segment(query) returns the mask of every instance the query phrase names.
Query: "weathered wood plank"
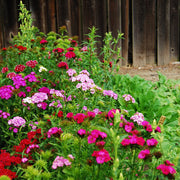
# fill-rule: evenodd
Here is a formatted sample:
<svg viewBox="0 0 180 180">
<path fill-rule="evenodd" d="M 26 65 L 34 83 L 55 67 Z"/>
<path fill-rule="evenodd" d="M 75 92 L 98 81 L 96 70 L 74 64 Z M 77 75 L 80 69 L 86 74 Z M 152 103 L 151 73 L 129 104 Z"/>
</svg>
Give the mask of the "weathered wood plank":
<svg viewBox="0 0 180 180">
<path fill-rule="evenodd" d="M 157 64 L 160 65 L 164 65 L 169 63 L 170 61 L 170 0 L 158 0 L 157 3 Z"/>
<path fill-rule="evenodd" d="M 132 31 L 133 35 L 132 41 L 133 39 L 133 46 L 132 44 L 133 50 L 133 66 L 145 66 L 146 64 L 146 43 L 145 39 L 146 35 L 145 28 L 145 13 L 146 15 L 145 8 L 145 0 L 140 0 L 142 1 L 136 0 L 134 0 L 132 4 Z"/>
<path fill-rule="evenodd" d="M 116 38 L 117 38 L 118 32 L 121 32 L 122 31 L 121 26 L 122 28 L 121 23 L 121 1 L 113 0 L 108 0 L 108 31 L 112 32 L 112 36 Z M 118 44 L 118 47 L 121 47 L 122 43 L 122 40 L 120 40 Z M 122 65 L 122 60 L 119 60 L 118 64 L 121 65 Z M 121 54 L 122 56 L 122 51 Z"/>
<path fill-rule="evenodd" d="M 171 22 L 170 27 L 170 59 L 171 61 L 175 61 L 179 60 L 179 32 L 180 32 L 179 29 L 179 22 L 178 5 L 179 2 L 180 3 L 180 1 L 178 2 L 178 0 L 171 0 L 170 3 L 170 24 Z"/>
<path fill-rule="evenodd" d="M 156 62 L 156 0 L 146 0 L 145 3 L 145 36 L 146 54 L 146 65 L 154 65 Z"/>
<path fill-rule="evenodd" d="M 121 8 L 122 13 L 121 14 L 121 20 L 122 18 L 121 25 L 121 30 L 123 34 L 124 32 L 124 37 L 123 35 L 124 39 L 122 41 L 122 57 L 125 59 L 120 61 L 122 61 L 121 65 L 123 66 L 127 66 L 128 62 L 128 46 L 129 42 L 128 44 L 129 40 L 129 0 L 122 0 L 121 3 L 122 3 Z"/>
<path fill-rule="evenodd" d="M 56 30 L 56 20 L 55 15 L 56 17 L 55 11 L 56 13 L 55 6 L 55 0 L 47 1 L 49 0 L 45 1 L 47 2 L 47 15 L 48 13 L 47 18 L 47 30 L 48 32 L 53 31 L 55 32 Z"/>
<path fill-rule="evenodd" d="M 17 6 L 16 1 L 12 0 L 8 1 L 4 1 L 3 3 L 3 7 L 5 8 L 2 9 L 3 15 L 3 21 L 2 25 L 3 37 L 4 35 L 3 40 L 4 46 L 6 46 L 10 45 L 9 43 L 12 39 L 15 36 L 13 35 L 17 35 L 18 29 L 18 25 L 17 21 L 18 23 L 17 10 Z"/>
</svg>

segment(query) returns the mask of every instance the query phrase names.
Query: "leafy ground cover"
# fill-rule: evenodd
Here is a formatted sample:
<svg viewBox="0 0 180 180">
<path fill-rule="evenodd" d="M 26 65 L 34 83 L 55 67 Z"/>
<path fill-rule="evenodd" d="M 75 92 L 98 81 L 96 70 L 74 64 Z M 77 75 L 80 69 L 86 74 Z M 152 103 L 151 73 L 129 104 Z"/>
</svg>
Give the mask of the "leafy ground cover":
<svg viewBox="0 0 180 180">
<path fill-rule="evenodd" d="M 159 81 L 155 82 L 147 81 L 138 76 L 120 75 L 115 73 L 118 68 L 115 63 L 119 58 L 120 49 L 116 47 L 123 35 L 119 33 L 117 38 L 113 38 L 110 32 L 106 34 L 102 51 L 103 60 L 99 60 L 96 49 L 97 40 L 96 28 L 92 28 L 87 36 L 87 41 L 80 44 L 74 39 L 67 36 L 65 27 L 60 27 L 59 33 L 51 32 L 45 35 L 32 25 L 31 15 L 21 2 L 19 19 L 21 22 L 19 34 L 12 40 L 12 46 L 2 49 L 0 53 L 3 59 L 1 66 L 0 89 L 0 140 L 0 179 L 66 179 L 70 180 L 89 179 L 123 180 L 130 179 L 178 179 L 180 167 L 179 159 L 180 147 L 179 143 L 180 129 L 180 92 L 179 81 L 168 80 L 159 71 Z"/>
</svg>

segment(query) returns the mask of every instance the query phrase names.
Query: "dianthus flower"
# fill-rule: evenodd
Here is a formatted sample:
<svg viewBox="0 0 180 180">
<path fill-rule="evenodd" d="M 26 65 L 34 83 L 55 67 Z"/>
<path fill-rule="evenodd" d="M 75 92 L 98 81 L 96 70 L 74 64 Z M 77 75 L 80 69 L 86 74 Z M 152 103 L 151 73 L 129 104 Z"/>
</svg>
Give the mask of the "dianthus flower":
<svg viewBox="0 0 180 180">
<path fill-rule="evenodd" d="M 133 120 L 133 121 L 138 123 L 138 125 L 142 125 L 142 123 L 144 120 L 144 115 L 141 113 L 137 112 L 129 119 Z"/>
<path fill-rule="evenodd" d="M 6 85 L 1 87 L 0 88 L 0 98 L 2 99 L 6 99 L 7 100 L 12 97 L 12 93 L 13 95 L 12 90 L 14 90 L 14 87 L 10 85 Z"/>
<path fill-rule="evenodd" d="M 60 97 L 64 98 L 66 96 L 63 95 L 64 91 L 62 90 L 60 90 L 50 89 L 50 94 Z"/>
<path fill-rule="evenodd" d="M 47 69 L 45 67 L 41 66 L 39 68 L 39 72 L 47 71 Z"/>
<path fill-rule="evenodd" d="M 95 143 L 97 139 L 103 139 L 107 137 L 107 134 L 98 130 L 92 130 L 89 136 L 88 137 L 88 143 L 90 144 Z"/>
<path fill-rule="evenodd" d="M 152 127 L 148 121 L 143 121 L 142 124 L 141 124 L 146 131 L 151 132 L 153 131 Z"/>
<path fill-rule="evenodd" d="M 31 150 L 37 150 L 35 149 L 40 148 L 39 145 L 35 144 L 30 144 L 32 145 L 29 145 L 25 152 L 26 154 L 30 153 Z"/>
<path fill-rule="evenodd" d="M 89 111 L 88 113 L 87 111 L 87 114 L 90 120 L 91 120 L 97 115 L 93 112 Z"/>
<path fill-rule="evenodd" d="M 22 92 L 22 91 L 17 94 L 19 97 L 26 97 L 26 96 L 25 92 Z"/>
<path fill-rule="evenodd" d="M 132 101 L 130 102 L 135 103 L 135 99 L 129 94 L 125 94 L 121 97 L 123 97 L 125 101 Z"/>
<path fill-rule="evenodd" d="M 57 156 L 53 162 L 52 169 L 57 169 L 59 167 L 63 167 L 65 165 L 66 166 L 70 166 L 71 164 L 71 162 L 67 159 L 65 159 L 65 158 L 61 156 L 62 157 L 58 156 Z"/>
<path fill-rule="evenodd" d="M 118 95 L 111 90 L 103 90 L 103 95 L 105 96 L 109 96 L 116 100 L 117 100 L 118 96 Z"/>
<path fill-rule="evenodd" d="M 27 48 L 21 45 L 16 47 L 20 50 L 18 51 L 23 51 L 27 50 Z"/>
<path fill-rule="evenodd" d="M 92 152 L 94 153 L 91 155 L 96 157 L 96 162 L 99 164 L 104 164 L 102 163 L 107 162 L 111 160 L 111 158 L 108 151 L 104 149 L 101 150 Z"/>
<path fill-rule="evenodd" d="M 60 137 L 60 135 L 64 132 L 60 129 L 62 128 L 54 127 L 52 127 L 52 128 L 48 130 L 47 135 L 47 136 L 49 139 L 52 135 L 56 137 Z"/>
<path fill-rule="evenodd" d="M 16 73 L 12 72 L 11 72 L 9 73 L 8 73 L 6 77 L 10 79 L 12 79 L 12 77 L 16 76 Z"/>
<path fill-rule="evenodd" d="M 61 62 L 57 65 L 59 68 L 63 68 L 68 69 L 69 68 L 67 63 L 65 62 Z"/>
<path fill-rule="evenodd" d="M 35 60 L 29 60 L 31 61 L 27 61 L 26 64 L 28 67 L 35 68 L 36 64 L 37 64 L 39 63 Z"/>
<path fill-rule="evenodd" d="M 75 121 L 77 121 L 78 124 L 81 124 L 87 116 L 82 113 L 78 113 L 73 117 Z"/>
<path fill-rule="evenodd" d="M 69 69 L 65 72 L 68 73 L 68 74 L 71 78 L 75 73 L 76 75 L 76 70 L 72 69 Z"/>
<path fill-rule="evenodd" d="M 47 44 L 49 42 L 47 40 L 43 39 L 40 41 L 40 44 Z"/>
<path fill-rule="evenodd" d="M 28 86 L 25 88 L 27 92 L 30 92 L 31 91 L 31 87 L 29 86 Z"/>
<path fill-rule="evenodd" d="M 76 54 L 72 51 L 68 51 L 67 53 L 66 51 L 65 57 L 68 59 L 75 58 L 76 56 Z"/>
<path fill-rule="evenodd" d="M 144 149 L 146 150 L 142 150 L 138 155 L 138 158 L 141 159 L 145 159 L 150 153 L 151 152 L 147 149 Z"/>
<path fill-rule="evenodd" d="M 70 119 L 73 118 L 73 114 L 74 113 L 70 112 L 68 113 L 67 113 L 66 117 Z"/>
<path fill-rule="evenodd" d="M 53 107 L 60 108 L 58 107 L 62 108 L 62 105 L 59 100 L 55 101 L 52 101 L 49 105 L 49 107 Z"/>
<path fill-rule="evenodd" d="M 18 89 L 22 86 L 26 86 L 26 82 L 24 78 L 23 78 L 21 74 L 19 75 L 18 73 L 16 76 L 12 77 L 13 83 L 14 86 L 15 84 L 15 88 Z"/>
<path fill-rule="evenodd" d="M 17 72 L 23 72 L 25 68 L 25 66 L 20 64 L 16 66 L 14 70 Z"/>
<path fill-rule="evenodd" d="M 32 103 L 38 103 L 43 102 L 43 101 L 48 99 L 48 97 L 46 93 L 40 92 L 38 93 L 36 93 L 31 97 Z"/>
<path fill-rule="evenodd" d="M 47 103 L 45 102 L 41 102 L 37 104 L 37 107 L 42 109 L 45 110 L 47 106 Z"/>
<path fill-rule="evenodd" d="M 42 92 L 48 94 L 50 94 L 50 89 L 46 87 L 43 87 L 41 88 L 37 91 Z"/>
<path fill-rule="evenodd" d="M 125 146 L 132 144 L 130 145 L 138 145 L 143 146 L 145 142 L 146 141 L 142 138 L 144 137 L 139 137 L 133 134 L 133 136 L 128 136 L 129 139 L 123 139 L 121 143 L 124 147 Z"/>
<path fill-rule="evenodd" d="M 85 46 L 81 48 L 81 51 L 86 52 L 84 51 L 88 51 L 88 50 L 87 46 Z"/>
<path fill-rule="evenodd" d="M 10 115 L 9 113 L 5 112 L 4 113 L 1 109 L 0 111 L 0 119 L 2 117 L 4 119 L 8 118 Z"/>
<path fill-rule="evenodd" d="M 146 142 L 148 146 L 155 146 L 159 143 L 158 142 L 156 139 L 152 138 L 150 140 L 149 138 Z"/>
<path fill-rule="evenodd" d="M 130 133 L 134 127 L 134 124 L 131 122 L 130 124 L 128 121 L 124 128 L 126 132 Z"/>
<path fill-rule="evenodd" d="M 171 162 L 167 160 L 163 163 L 165 164 L 161 164 L 155 169 L 161 170 L 164 175 L 168 175 L 171 174 L 172 175 L 176 173 L 176 170 L 171 166 L 174 166 L 174 164 L 170 163 Z"/>
<path fill-rule="evenodd" d="M 14 127 L 18 127 L 18 128 L 22 126 L 23 127 L 25 127 L 25 123 L 26 123 L 25 119 L 24 119 L 21 117 L 18 116 L 14 117 L 14 118 L 9 120 L 8 123 L 9 125 L 13 125 Z"/>
<path fill-rule="evenodd" d="M 8 71 L 8 67 L 3 67 L 1 71 L 2 73 L 6 73 Z"/>
<path fill-rule="evenodd" d="M 33 72 L 30 73 L 30 74 L 24 77 L 24 79 L 29 81 L 30 82 L 37 82 L 37 79 L 35 75 L 37 75 Z"/>
<path fill-rule="evenodd" d="M 53 49 L 52 52 L 54 53 L 58 52 L 56 53 L 60 53 L 59 54 L 64 52 L 64 49 L 62 48 L 55 48 L 57 49 Z"/>
<path fill-rule="evenodd" d="M 116 109 L 111 109 L 111 111 L 110 109 L 107 115 L 107 116 L 109 119 L 113 119 L 114 117 L 115 112 L 116 114 Z M 118 109 L 118 111 L 119 111 L 119 110 Z"/>
<path fill-rule="evenodd" d="M 86 134 L 86 130 L 85 129 L 82 129 L 78 130 L 77 134 L 78 132 L 78 135 L 83 136 Z"/>
</svg>

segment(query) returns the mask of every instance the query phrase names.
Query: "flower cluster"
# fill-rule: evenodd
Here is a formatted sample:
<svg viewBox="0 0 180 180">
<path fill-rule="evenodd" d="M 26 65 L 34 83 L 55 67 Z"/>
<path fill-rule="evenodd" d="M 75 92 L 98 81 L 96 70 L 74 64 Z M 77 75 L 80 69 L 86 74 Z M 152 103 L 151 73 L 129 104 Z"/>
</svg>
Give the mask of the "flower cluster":
<svg viewBox="0 0 180 180">
<path fill-rule="evenodd" d="M 146 141 L 147 145 L 153 147 L 157 145 L 158 143 L 158 141 L 156 139 L 152 138 L 150 139 L 149 139 Z"/>
<path fill-rule="evenodd" d="M 43 101 L 48 99 L 48 97 L 46 93 L 40 92 L 38 93 L 36 93 L 31 97 L 32 103 L 39 103 L 43 102 Z"/>
<path fill-rule="evenodd" d="M 133 121 L 138 123 L 138 125 L 142 125 L 142 123 L 144 120 L 144 115 L 141 113 L 137 112 L 129 119 L 133 120 Z"/>
<path fill-rule="evenodd" d="M 63 62 L 59 62 L 57 66 L 60 68 L 68 69 L 69 68 L 67 63 L 62 61 Z"/>
<path fill-rule="evenodd" d="M 105 96 L 109 96 L 115 99 L 116 101 L 118 99 L 118 95 L 111 90 L 103 90 L 103 95 Z"/>
<path fill-rule="evenodd" d="M 139 137 L 135 135 L 131 135 L 133 136 L 128 136 L 128 139 L 123 139 L 121 143 L 123 146 L 133 145 L 137 145 L 144 146 L 145 140 L 144 141 L 143 137 Z"/>
<path fill-rule="evenodd" d="M 84 114 L 82 113 L 78 113 L 73 117 L 75 121 L 79 124 L 83 123 L 84 119 L 88 117 Z"/>
<path fill-rule="evenodd" d="M 5 112 L 4 113 L 1 109 L 0 111 L 0 118 L 3 117 L 1 118 L 6 119 L 11 115 L 9 113 Z"/>
<path fill-rule="evenodd" d="M 27 154 L 31 153 L 29 152 L 35 149 L 40 148 L 39 145 L 35 144 L 32 144 L 28 146 L 25 152 Z"/>
<path fill-rule="evenodd" d="M 88 143 L 90 144 L 94 143 L 98 140 L 101 140 L 107 137 L 107 134 L 98 130 L 92 130 L 88 137 Z"/>
<path fill-rule="evenodd" d="M 24 77 L 24 79 L 29 81 L 30 82 L 37 82 L 37 79 L 35 75 L 36 75 L 35 72 L 31 72 L 30 74 Z"/>
<path fill-rule="evenodd" d="M 138 153 L 138 158 L 140 159 L 144 159 L 148 157 L 150 155 L 150 151 L 147 149 L 140 151 L 139 155 Z"/>
<path fill-rule="evenodd" d="M 71 165 L 71 162 L 67 159 L 66 159 L 62 156 L 57 156 L 53 162 L 52 169 L 57 169 L 58 167 L 69 166 Z"/>
<path fill-rule="evenodd" d="M 12 77 L 16 76 L 16 73 L 12 72 L 11 72 L 9 73 L 8 73 L 6 77 L 10 79 L 12 79 Z"/>
<path fill-rule="evenodd" d="M 143 121 L 141 124 L 146 131 L 148 132 L 152 132 L 153 130 L 151 124 L 147 121 Z"/>
<path fill-rule="evenodd" d="M 18 65 L 17 64 L 14 70 L 17 72 L 23 72 L 25 70 L 25 66 L 21 64 Z"/>
<path fill-rule="evenodd" d="M 19 75 L 18 73 L 16 76 L 12 77 L 13 83 L 14 86 L 15 84 L 15 88 L 18 89 L 22 86 L 26 86 L 26 82 L 24 78 L 23 78 L 21 74 Z"/>
<path fill-rule="evenodd" d="M 74 50 L 74 48 L 68 48 L 66 54 L 65 52 L 65 57 L 68 59 L 75 58 L 76 56 L 77 55 L 73 52 Z"/>
<path fill-rule="evenodd" d="M 12 94 L 14 93 L 12 93 L 14 89 L 14 87 L 10 85 L 6 85 L 1 87 L 0 88 L 0 98 L 2 99 L 6 99 L 7 100 L 12 97 Z"/>
<path fill-rule="evenodd" d="M 35 60 L 29 60 L 31 61 L 27 61 L 26 64 L 28 67 L 35 68 L 35 66 L 39 63 Z"/>
<path fill-rule="evenodd" d="M 52 127 L 52 128 L 48 130 L 47 135 L 48 138 L 52 137 L 50 136 L 60 137 L 60 135 L 64 132 L 60 129 L 62 128 L 55 127 Z"/>
<path fill-rule="evenodd" d="M 17 127 L 18 128 L 23 127 L 25 127 L 25 123 L 26 123 L 25 119 L 24 119 L 21 117 L 18 116 L 14 117 L 15 118 L 9 120 L 8 123 L 9 125 L 13 125 L 13 127 L 15 127 L 13 130 L 13 132 L 17 133 L 18 131 Z M 11 127 L 10 129 L 12 129 Z"/>
<path fill-rule="evenodd" d="M 92 155 L 92 156 L 96 157 L 96 160 L 98 164 L 104 164 L 102 163 L 107 162 L 111 160 L 111 158 L 108 151 L 104 149 L 98 151 L 94 151 Z"/>
<path fill-rule="evenodd" d="M 160 165 L 156 168 L 159 170 L 161 170 L 164 175 L 167 175 L 172 174 L 172 175 L 176 173 L 176 170 L 171 166 L 174 166 L 174 164 L 170 163 L 171 162 L 167 160 L 164 162 L 165 163 Z"/>
<path fill-rule="evenodd" d="M 8 71 L 8 67 L 3 67 L 1 71 L 2 73 L 6 73 Z"/>
<path fill-rule="evenodd" d="M 121 97 L 123 97 L 125 101 L 132 101 L 130 102 L 135 103 L 135 99 L 129 94 L 125 94 Z"/>
<path fill-rule="evenodd" d="M 40 44 L 47 44 L 49 42 L 47 40 L 43 39 L 40 41 Z"/>
<path fill-rule="evenodd" d="M 76 70 L 72 69 L 68 69 L 66 72 L 71 78 L 75 73 L 76 75 Z"/>
</svg>

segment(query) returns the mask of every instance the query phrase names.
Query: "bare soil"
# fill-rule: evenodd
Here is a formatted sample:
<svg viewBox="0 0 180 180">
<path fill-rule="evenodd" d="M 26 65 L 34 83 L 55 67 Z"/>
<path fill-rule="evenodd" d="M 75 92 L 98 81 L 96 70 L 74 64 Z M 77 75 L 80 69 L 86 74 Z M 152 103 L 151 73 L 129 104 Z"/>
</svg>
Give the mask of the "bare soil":
<svg viewBox="0 0 180 180">
<path fill-rule="evenodd" d="M 176 62 L 167 65 L 161 66 L 154 66 L 136 67 L 120 67 L 119 74 L 128 74 L 133 77 L 133 76 L 138 75 L 143 78 L 143 79 L 152 81 L 154 82 L 159 80 L 158 75 L 158 71 L 160 72 L 168 78 L 166 79 L 169 79 L 180 80 L 180 62 Z"/>
</svg>

